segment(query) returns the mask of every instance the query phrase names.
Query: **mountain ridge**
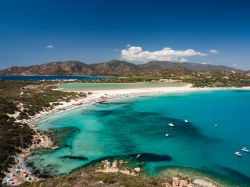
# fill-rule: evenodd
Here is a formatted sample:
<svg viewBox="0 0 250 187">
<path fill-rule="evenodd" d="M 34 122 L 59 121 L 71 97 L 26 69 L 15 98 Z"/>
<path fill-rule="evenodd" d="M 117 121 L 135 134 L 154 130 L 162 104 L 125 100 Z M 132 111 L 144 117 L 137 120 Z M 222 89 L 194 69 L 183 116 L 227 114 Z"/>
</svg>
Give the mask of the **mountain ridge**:
<svg viewBox="0 0 250 187">
<path fill-rule="evenodd" d="M 22 66 L 15 66 L 3 69 L 0 69 L 0 76 L 11 75 L 124 75 L 124 76 L 137 74 L 158 73 L 179 73 L 198 72 L 221 71 L 229 72 L 230 71 L 234 71 L 241 72 L 242 70 L 222 65 L 218 65 L 204 64 L 185 62 L 185 63 L 176 62 L 160 61 L 151 61 L 147 63 L 143 64 L 136 64 L 125 61 L 118 60 L 114 60 L 98 63 L 92 64 L 88 64 L 78 61 L 58 61 L 46 63 L 38 65 Z"/>
</svg>

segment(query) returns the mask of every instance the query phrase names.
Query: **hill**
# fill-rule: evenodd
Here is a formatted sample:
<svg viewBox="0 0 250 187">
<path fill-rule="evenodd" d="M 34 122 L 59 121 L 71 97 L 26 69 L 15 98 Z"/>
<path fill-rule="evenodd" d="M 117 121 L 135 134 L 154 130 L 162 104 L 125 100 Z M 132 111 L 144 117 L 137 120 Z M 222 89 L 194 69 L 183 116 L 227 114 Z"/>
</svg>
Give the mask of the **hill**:
<svg viewBox="0 0 250 187">
<path fill-rule="evenodd" d="M 177 68 L 177 67 L 185 69 L 192 71 L 212 71 L 239 71 L 241 70 L 230 67 L 221 65 L 214 65 L 203 63 L 194 63 L 186 62 L 182 63 L 178 62 L 174 62 L 158 61 L 152 61 L 142 65 L 144 68 L 147 67 L 157 67 L 165 69 L 173 68 Z"/>
<path fill-rule="evenodd" d="M 88 64 L 77 61 L 72 61 L 52 62 L 44 64 L 39 65 L 25 66 L 17 66 L 4 69 L 0 70 L 0 76 L 9 75 L 123 75 L 121 76 L 155 73 L 179 73 L 198 72 L 225 71 L 223 72 L 235 71 L 239 72 L 241 70 L 230 67 L 219 65 L 204 64 L 192 63 L 184 63 L 161 61 L 153 61 L 143 64 L 138 65 L 124 61 L 112 60 L 107 62 L 92 64 Z"/>
</svg>

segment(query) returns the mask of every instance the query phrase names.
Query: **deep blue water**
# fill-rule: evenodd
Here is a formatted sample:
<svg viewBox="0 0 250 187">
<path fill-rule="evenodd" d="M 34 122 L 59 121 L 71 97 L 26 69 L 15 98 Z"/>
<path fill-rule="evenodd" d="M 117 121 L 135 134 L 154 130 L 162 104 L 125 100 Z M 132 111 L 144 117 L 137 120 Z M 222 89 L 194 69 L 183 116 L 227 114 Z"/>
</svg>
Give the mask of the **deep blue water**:
<svg viewBox="0 0 250 187">
<path fill-rule="evenodd" d="M 40 172 L 51 172 L 55 174 L 67 173 L 77 168 L 85 165 L 94 160 L 108 156 L 137 154 L 141 153 L 154 154 L 152 155 L 144 155 L 145 169 L 152 174 L 157 174 L 161 167 L 178 166 L 199 169 L 206 171 L 210 171 L 224 175 L 231 178 L 235 177 L 249 182 L 250 176 L 250 154 L 242 152 L 241 147 L 250 147 L 250 91 L 217 91 L 213 92 L 188 93 L 159 96 L 144 97 L 115 101 L 100 104 L 86 108 L 81 108 L 51 117 L 40 122 L 39 128 L 43 130 L 53 129 L 59 131 L 66 130 L 67 134 L 64 134 L 63 139 L 64 145 L 59 149 L 54 151 L 43 153 L 38 153 L 30 157 L 26 163 L 32 163 L 34 168 L 39 168 Z M 243 157 L 236 157 L 233 153 L 240 150 Z M 74 155 L 83 158 L 81 159 L 74 159 Z M 190 123 L 185 123 L 183 119 L 188 119 Z M 174 124 L 174 128 L 168 125 L 170 122 Z M 166 133 L 170 133 L 170 137 L 165 136 Z M 218 124 L 217 128 L 214 124 Z"/>
<path fill-rule="evenodd" d="M 95 80 L 107 78 L 104 76 L 0 76 L 0 80 L 36 80 L 34 81 L 41 80 Z"/>
</svg>

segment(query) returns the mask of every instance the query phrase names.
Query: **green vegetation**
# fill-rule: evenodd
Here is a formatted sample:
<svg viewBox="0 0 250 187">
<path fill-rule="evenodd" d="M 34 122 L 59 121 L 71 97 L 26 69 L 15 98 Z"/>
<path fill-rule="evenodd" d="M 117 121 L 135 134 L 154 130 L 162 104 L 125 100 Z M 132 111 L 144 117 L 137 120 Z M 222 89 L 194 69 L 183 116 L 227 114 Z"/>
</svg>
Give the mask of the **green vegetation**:
<svg viewBox="0 0 250 187">
<path fill-rule="evenodd" d="M 244 72 L 228 72 L 216 71 L 212 71 L 210 72 L 193 72 L 177 73 L 179 74 L 173 73 L 167 73 L 144 75 L 136 75 L 124 77 L 113 77 L 106 79 L 91 81 L 78 81 L 81 82 L 85 82 L 106 83 L 121 83 L 140 82 L 144 81 L 145 82 L 153 81 L 157 81 L 161 79 L 170 79 L 178 81 L 181 81 L 185 83 L 189 83 L 193 84 L 194 87 L 241 87 L 250 86 L 250 74 L 248 74 Z"/>
<path fill-rule="evenodd" d="M 20 112 L 19 119 L 27 118 L 25 117 L 28 116 L 32 116 L 36 114 L 38 112 L 44 109 L 45 107 L 52 108 L 56 105 L 52 104 L 55 102 L 55 103 L 59 104 L 58 101 L 62 101 L 64 100 L 69 101 L 77 96 L 77 94 L 75 93 L 57 91 L 50 89 L 54 87 L 39 86 L 41 85 L 33 87 L 30 88 L 25 87 L 22 94 L 19 98 L 19 101 L 24 105 L 22 106 L 26 109 L 21 113 Z"/>
<path fill-rule="evenodd" d="M 230 72 L 232 73 L 214 72 L 209 72 L 205 73 L 193 73 L 190 75 L 183 76 L 181 80 L 184 82 L 192 83 L 195 87 L 243 87 L 250 86 L 250 75 L 245 73 L 236 73 Z"/>
<path fill-rule="evenodd" d="M 28 125 L 20 123 L 16 123 L 14 118 L 10 118 L 7 114 L 1 113 L 0 118 L 0 164 L 1 162 L 0 168 L 1 174 L 0 172 L 0 177 L 1 179 L 4 175 L 3 171 L 6 171 L 9 166 L 9 165 L 14 164 L 14 160 L 13 156 L 17 153 L 20 153 L 22 148 L 27 148 L 31 145 L 32 141 L 32 136 L 34 133 L 32 129 L 30 129 Z"/>
<path fill-rule="evenodd" d="M 31 116 L 35 115 L 38 111 L 50 109 L 59 104 L 60 101 L 69 101 L 74 98 L 81 97 L 85 96 L 84 92 L 80 94 L 68 92 L 62 92 L 57 90 L 53 90 L 54 86 L 50 82 L 46 82 L 20 81 L 0 81 L 0 93 L 1 91 L 0 100 L 0 179 L 3 178 L 5 172 L 11 164 L 14 164 L 14 160 L 13 156 L 17 153 L 21 152 L 21 150 L 29 147 L 32 143 L 34 131 L 26 124 L 17 120 L 27 119 Z"/>
<path fill-rule="evenodd" d="M 94 80 L 82 80 L 77 82 L 88 83 L 125 83 L 142 82 L 151 82 L 153 80 L 158 80 L 162 77 L 156 76 L 145 76 L 133 75 L 135 76 L 119 77 L 111 77 L 106 79 Z"/>
</svg>

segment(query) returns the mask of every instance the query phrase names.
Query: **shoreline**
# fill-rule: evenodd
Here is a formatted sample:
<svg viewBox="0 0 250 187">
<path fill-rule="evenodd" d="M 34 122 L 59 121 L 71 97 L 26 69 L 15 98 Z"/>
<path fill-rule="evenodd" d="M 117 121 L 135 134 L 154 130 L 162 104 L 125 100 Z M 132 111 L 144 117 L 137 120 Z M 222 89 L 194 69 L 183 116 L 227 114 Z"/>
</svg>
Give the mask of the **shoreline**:
<svg viewBox="0 0 250 187">
<path fill-rule="evenodd" d="M 27 123 L 32 130 L 36 133 L 32 136 L 34 137 L 32 145 L 27 149 L 22 150 L 21 153 L 16 155 L 15 157 L 17 164 L 11 167 L 9 172 L 7 176 L 11 176 L 14 180 L 14 184 L 8 183 L 11 185 L 18 185 L 26 181 L 36 181 L 40 179 L 33 175 L 31 171 L 24 165 L 25 158 L 29 156 L 34 150 L 42 148 L 51 149 L 55 149 L 57 148 L 46 133 L 37 131 L 37 124 L 40 120 L 45 119 L 51 116 L 82 107 L 87 107 L 87 106 L 102 102 L 118 99 L 130 98 L 134 97 L 159 95 L 179 93 L 187 93 L 208 91 L 233 90 L 250 90 L 250 87 L 236 88 L 237 87 L 223 88 L 194 88 L 191 84 L 187 84 L 187 85 L 179 87 L 167 87 L 147 88 L 127 89 L 105 90 L 98 90 L 92 91 L 92 94 L 89 94 L 85 97 L 74 99 L 69 102 L 63 101 L 57 106 L 50 110 L 46 109 L 38 113 L 27 120 L 20 120 L 24 123 Z M 84 90 L 83 91 L 77 90 L 69 90 L 72 92 L 89 92 Z M 27 178 L 25 173 L 27 173 L 29 177 Z M 66 90 L 58 89 L 64 91 Z"/>
<path fill-rule="evenodd" d="M 46 111 L 42 111 L 33 116 L 30 116 L 31 118 L 27 120 L 22 120 L 19 122 L 27 123 L 34 131 L 37 125 L 36 123 L 40 120 L 47 118 L 47 117 L 77 108 L 111 100 L 118 99 L 129 98 L 143 96 L 151 96 L 168 94 L 181 93 L 203 92 L 206 91 L 215 91 L 238 90 L 250 90 L 250 87 L 206 87 L 202 88 L 192 87 L 192 84 L 185 84 L 187 85 L 176 87 L 159 87 L 143 88 L 129 89 L 95 90 L 94 91 L 88 90 L 72 90 L 54 89 L 59 90 L 65 92 L 79 92 L 77 93 L 84 92 L 91 93 L 84 97 L 74 99 L 68 102 L 65 101 L 59 102 L 61 104 L 56 106 L 52 109 Z"/>
</svg>

